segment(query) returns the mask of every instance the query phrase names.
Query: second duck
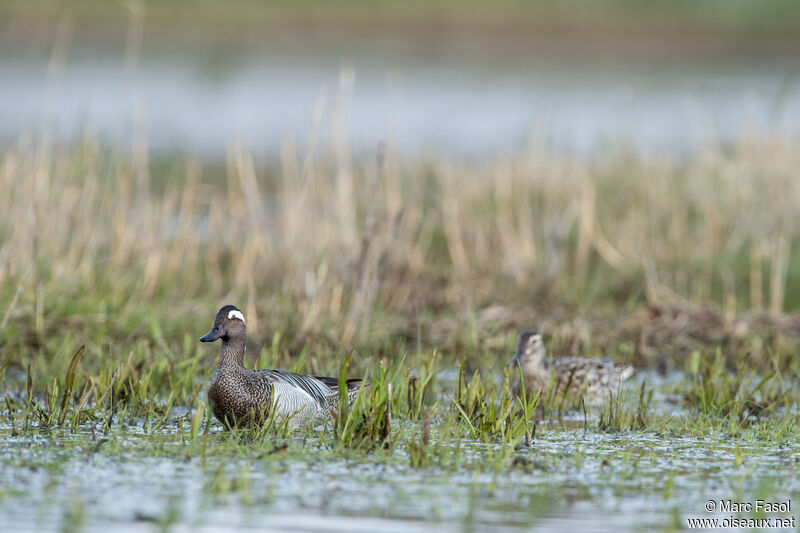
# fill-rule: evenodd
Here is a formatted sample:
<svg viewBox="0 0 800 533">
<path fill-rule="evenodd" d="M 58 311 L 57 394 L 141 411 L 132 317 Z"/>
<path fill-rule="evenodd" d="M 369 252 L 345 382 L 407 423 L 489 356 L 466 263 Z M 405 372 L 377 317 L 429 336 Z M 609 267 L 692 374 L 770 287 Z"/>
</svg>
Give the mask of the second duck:
<svg viewBox="0 0 800 533">
<path fill-rule="evenodd" d="M 621 383 L 634 373 L 633 365 L 615 366 L 612 360 L 607 358 L 600 359 L 577 356 L 563 356 L 545 359 L 546 350 L 541 335 L 533 330 L 519 334 L 515 354 L 507 366 L 513 366 L 512 377 L 521 367 L 522 383 L 518 378 L 513 386 L 514 393 L 519 395 L 523 386 L 529 396 L 545 389 L 549 381 L 553 380 L 557 394 L 574 394 L 576 398 L 583 396 L 587 404 L 601 404 L 618 391 Z"/>
</svg>

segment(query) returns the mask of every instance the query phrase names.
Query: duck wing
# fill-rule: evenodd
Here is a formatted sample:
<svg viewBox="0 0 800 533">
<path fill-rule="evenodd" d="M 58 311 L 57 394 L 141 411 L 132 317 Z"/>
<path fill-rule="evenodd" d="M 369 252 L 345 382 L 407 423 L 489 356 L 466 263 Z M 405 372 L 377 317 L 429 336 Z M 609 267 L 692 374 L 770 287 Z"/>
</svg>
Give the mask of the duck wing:
<svg viewBox="0 0 800 533">
<path fill-rule="evenodd" d="M 330 395 L 335 393 L 336 389 L 331 387 L 328 383 L 314 376 L 307 375 L 275 369 L 254 370 L 256 378 L 265 380 L 272 384 L 280 384 L 292 386 L 310 395 L 315 401 L 321 405 L 325 404 L 326 400 Z"/>
<path fill-rule="evenodd" d="M 552 358 L 547 366 L 559 376 L 562 387 L 567 387 L 577 389 L 587 386 L 591 389 L 597 386 L 608 386 L 609 382 L 614 370 L 614 364 L 609 358 L 600 359 L 577 356 L 563 356 Z"/>
<path fill-rule="evenodd" d="M 615 373 L 618 377 L 619 381 L 624 381 L 630 377 L 635 373 L 635 369 L 633 365 L 627 364 L 628 365 L 618 366 L 614 369 Z"/>
<path fill-rule="evenodd" d="M 323 383 L 330 388 L 336 393 L 338 389 L 338 378 L 333 377 L 317 376 L 312 376 L 316 379 Z M 364 381 L 360 378 L 350 378 L 345 380 L 345 384 L 349 393 L 362 387 L 361 382 Z"/>
</svg>

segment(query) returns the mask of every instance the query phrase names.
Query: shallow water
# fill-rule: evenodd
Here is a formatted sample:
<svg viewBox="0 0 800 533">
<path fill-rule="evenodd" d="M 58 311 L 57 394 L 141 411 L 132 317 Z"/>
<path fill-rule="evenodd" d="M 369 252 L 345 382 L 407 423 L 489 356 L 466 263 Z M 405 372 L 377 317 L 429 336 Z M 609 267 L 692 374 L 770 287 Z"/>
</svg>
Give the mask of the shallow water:
<svg viewBox="0 0 800 533">
<path fill-rule="evenodd" d="M 704 511 L 706 501 L 793 501 L 789 514 L 767 513 L 767 517 L 799 516 L 795 508 L 800 503 L 800 443 L 777 445 L 719 434 L 697 437 L 674 437 L 654 431 L 603 433 L 568 421 L 540 423 L 532 446 L 518 446 L 507 463 L 492 460 L 504 450 L 500 444 L 466 439 L 444 440 L 426 467 L 413 469 L 402 437 L 394 450 L 368 453 L 335 450 L 324 427 L 308 435 L 254 442 L 230 440 L 215 422 L 209 434 L 191 442 L 179 430 L 175 418 L 171 425 L 156 433 L 143 434 L 140 425 L 113 428 L 106 437 L 85 427 L 77 433 L 33 430 L 14 437 L 5 420 L 0 428 L 3 453 L 0 463 L 0 523 L 21 531 L 86 530 L 148 531 L 160 526 L 180 530 L 220 531 L 234 528 L 285 531 L 535 531 L 580 530 L 605 531 L 685 528 L 687 517 L 731 517 L 737 513 Z M 413 440 L 420 428 L 408 423 L 402 433 Z M 437 426 L 434 420 L 431 442 L 437 442 Z M 656 409 L 669 409 L 666 401 Z"/>
<path fill-rule="evenodd" d="M 327 450 L 312 451 L 304 458 L 243 459 L 233 456 L 207 457 L 205 466 L 198 457 L 144 457 L 135 452 L 137 438 L 110 437 L 126 441 L 127 450 L 120 454 L 99 452 L 88 456 L 82 446 L 72 451 L 55 451 L 45 445 L 5 441 L 4 486 L 0 507 L 1 522 L 20 530 L 55 530 L 69 525 L 71 514 L 87 531 L 112 526 L 119 530 L 149 529 L 154 522 L 210 530 L 232 527 L 305 531 L 389 531 L 489 529 L 496 531 L 579 529 L 606 530 L 650 529 L 681 524 L 686 516 L 714 516 L 702 511 L 707 499 L 731 499 L 754 502 L 757 497 L 783 501 L 800 497 L 796 446 L 771 449 L 744 443 L 727 443 L 724 438 L 666 440 L 649 435 L 607 435 L 576 430 L 541 434 L 533 447 L 516 452 L 516 465 L 499 473 L 470 469 L 410 468 L 401 449 L 387 458 L 360 460 L 331 456 Z M 213 479 L 228 479 L 229 492 L 214 493 Z M 464 461 L 480 461 L 484 451 L 476 444 Z M 742 466 L 734 467 L 737 448 L 745 458 Z"/>
</svg>

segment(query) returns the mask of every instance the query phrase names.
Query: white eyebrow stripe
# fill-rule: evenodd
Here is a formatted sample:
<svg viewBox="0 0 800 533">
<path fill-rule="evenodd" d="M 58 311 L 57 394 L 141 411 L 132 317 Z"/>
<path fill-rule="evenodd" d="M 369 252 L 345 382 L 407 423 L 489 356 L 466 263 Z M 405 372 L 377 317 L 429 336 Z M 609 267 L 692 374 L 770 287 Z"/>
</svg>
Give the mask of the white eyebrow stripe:
<svg viewBox="0 0 800 533">
<path fill-rule="evenodd" d="M 240 320 L 245 324 L 245 320 L 243 315 L 241 311 L 237 310 L 231 310 L 228 314 L 228 319 L 231 319 L 236 318 Z"/>
</svg>

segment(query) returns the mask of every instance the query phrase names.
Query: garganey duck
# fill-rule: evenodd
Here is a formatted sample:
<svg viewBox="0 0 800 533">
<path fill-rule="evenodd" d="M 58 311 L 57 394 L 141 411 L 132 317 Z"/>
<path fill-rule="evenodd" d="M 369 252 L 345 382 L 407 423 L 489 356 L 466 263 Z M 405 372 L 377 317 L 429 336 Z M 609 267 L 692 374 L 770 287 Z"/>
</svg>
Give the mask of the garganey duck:
<svg viewBox="0 0 800 533">
<path fill-rule="evenodd" d="M 226 427 L 261 425 L 273 411 L 277 418 L 288 420 L 296 428 L 314 420 L 329 417 L 336 411 L 338 404 L 338 378 L 306 375 L 275 369 L 246 370 L 243 364 L 245 351 L 246 329 L 243 313 L 236 306 L 226 305 L 218 311 L 213 328 L 199 340 L 204 343 L 221 339 L 220 359 L 207 394 L 215 416 Z M 360 389 L 360 379 L 347 379 L 348 400 L 353 399 Z"/>
<path fill-rule="evenodd" d="M 608 400 L 610 396 L 618 393 L 620 383 L 630 377 L 634 372 L 633 365 L 615 366 L 612 360 L 607 358 L 600 359 L 576 356 L 562 356 L 545 359 L 546 350 L 541 335 L 533 330 L 519 334 L 515 354 L 507 366 L 513 367 L 512 375 L 522 369 L 522 382 L 529 396 L 545 389 L 549 381 L 553 378 L 557 393 L 562 394 L 568 391 L 578 397 L 582 395 L 587 404 L 601 404 Z M 513 393 L 519 395 L 521 391 L 521 381 L 518 377 L 513 385 Z"/>
</svg>

